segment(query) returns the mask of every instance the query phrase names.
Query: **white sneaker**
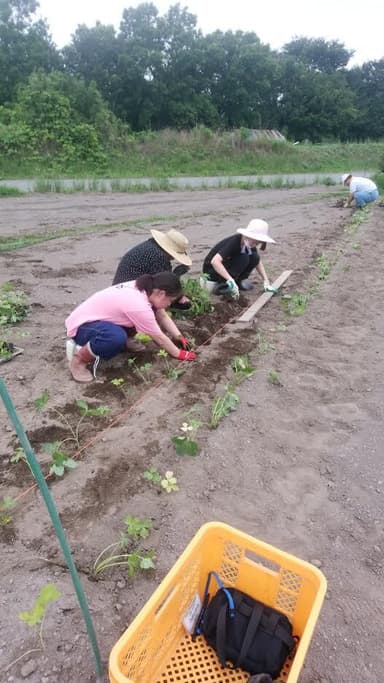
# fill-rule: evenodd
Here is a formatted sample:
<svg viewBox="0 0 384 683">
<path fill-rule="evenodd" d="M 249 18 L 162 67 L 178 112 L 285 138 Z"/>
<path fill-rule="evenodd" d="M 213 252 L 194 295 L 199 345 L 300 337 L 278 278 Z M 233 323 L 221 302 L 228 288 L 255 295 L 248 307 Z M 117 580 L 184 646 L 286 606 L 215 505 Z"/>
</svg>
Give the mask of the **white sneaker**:
<svg viewBox="0 0 384 683">
<path fill-rule="evenodd" d="M 75 352 L 76 351 L 81 348 L 80 346 L 75 343 L 73 339 L 72 340 L 71 338 L 66 340 L 66 355 L 69 362 L 71 362 L 72 359 Z"/>
</svg>

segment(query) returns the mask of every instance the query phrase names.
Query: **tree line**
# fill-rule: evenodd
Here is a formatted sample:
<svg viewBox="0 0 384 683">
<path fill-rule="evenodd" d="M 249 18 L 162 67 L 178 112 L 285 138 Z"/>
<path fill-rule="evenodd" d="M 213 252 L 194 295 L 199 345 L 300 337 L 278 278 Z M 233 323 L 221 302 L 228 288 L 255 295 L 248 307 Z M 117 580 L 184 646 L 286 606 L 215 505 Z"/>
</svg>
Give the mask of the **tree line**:
<svg viewBox="0 0 384 683">
<path fill-rule="evenodd" d="M 92 27 L 78 25 L 68 45 L 59 50 L 51 38 L 48 25 L 36 17 L 38 2 L 34 0 L 0 0 L 0 152 L 10 155 L 22 149 L 27 156 L 39 153 L 59 152 L 64 161 L 91 159 L 97 164 L 104 150 L 119 145 L 129 132 L 168 129 L 187 130 L 199 125 L 217 129 L 252 128 L 277 128 L 292 140 L 326 141 L 379 139 L 384 137 L 384 58 L 347 69 L 353 52 L 338 41 L 302 37 L 296 38 L 277 51 L 262 43 L 255 32 L 215 31 L 205 36 L 197 27 L 197 17 L 176 3 L 162 16 L 152 2 L 123 10 L 119 29 L 99 23 Z"/>
</svg>

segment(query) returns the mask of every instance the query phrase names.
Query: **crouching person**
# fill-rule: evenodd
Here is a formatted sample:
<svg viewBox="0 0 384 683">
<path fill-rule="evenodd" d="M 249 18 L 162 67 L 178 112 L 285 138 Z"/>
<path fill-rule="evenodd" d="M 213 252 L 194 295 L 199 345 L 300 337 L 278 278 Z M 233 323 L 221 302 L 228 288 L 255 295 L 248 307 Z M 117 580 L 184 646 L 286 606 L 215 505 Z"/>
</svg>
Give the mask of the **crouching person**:
<svg viewBox="0 0 384 683">
<path fill-rule="evenodd" d="M 239 297 L 239 290 L 250 290 L 255 286 L 248 279 L 255 268 L 263 280 L 264 291 L 272 291 L 268 277 L 258 251 L 258 247 L 263 252 L 266 248 L 267 243 L 275 243 L 274 239 L 268 234 L 269 230 L 268 223 L 260 219 L 255 219 L 250 221 L 246 228 L 239 228 L 235 234 L 223 239 L 212 248 L 204 260 L 203 273 L 208 279 L 208 283 L 215 283 L 211 288 L 215 294 L 227 294 L 235 299 Z"/>
<path fill-rule="evenodd" d="M 170 356 L 180 360 L 195 360 L 196 354 L 188 349 L 188 343 L 170 317 L 166 314 L 165 309 L 183 294 L 179 278 L 171 272 L 161 272 L 154 275 L 143 275 L 136 280 L 109 287 L 94 294 L 76 308 L 68 317 L 65 322 L 68 337 L 73 341 L 74 352 L 70 362 L 70 370 L 73 378 L 79 382 L 90 382 L 94 378 L 87 365 L 93 364 L 94 373 L 100 358 L 108 360 L 126 349 L 132 349 L 132 336 L 138 332 L 147 334 L 161 348 L 168 352 Z"/>
</svg>

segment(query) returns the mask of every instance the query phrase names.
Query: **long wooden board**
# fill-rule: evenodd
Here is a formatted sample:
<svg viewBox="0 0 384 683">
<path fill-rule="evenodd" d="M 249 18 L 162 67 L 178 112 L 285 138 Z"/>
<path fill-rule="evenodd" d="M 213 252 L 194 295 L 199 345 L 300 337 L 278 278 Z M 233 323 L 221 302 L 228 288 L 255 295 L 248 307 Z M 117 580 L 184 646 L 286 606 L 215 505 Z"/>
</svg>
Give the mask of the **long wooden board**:
<svg viewBox="0 0 384 683">
<path fill-rule="evenodd" d="M 251 321 L 260 309 L 274 296 L 273 292 L 265 292 L 238 318 L 237 322 L 242 322 L 246 323 Z M 292 273 L 292 270 L 287 270 L 282 273 L 272 284 L 272 288 L 278 289 L 281 287 Z"/>
</svg>

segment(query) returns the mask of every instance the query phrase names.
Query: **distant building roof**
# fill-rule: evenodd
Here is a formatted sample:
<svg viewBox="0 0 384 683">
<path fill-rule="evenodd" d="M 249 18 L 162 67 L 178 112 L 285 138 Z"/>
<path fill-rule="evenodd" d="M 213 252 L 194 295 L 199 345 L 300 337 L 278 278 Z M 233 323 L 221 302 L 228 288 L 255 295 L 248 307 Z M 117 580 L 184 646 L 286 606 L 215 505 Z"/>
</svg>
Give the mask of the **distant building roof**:
<svg viewBox="0 0 384 683">
<path fill-rule="evenodd" d="M 278 130 L 272 129 L 249 129 L 249 139 L 257 139 L 264 138 L 272 140 L 286 141 L 286 139 Z"/>
</svg>

